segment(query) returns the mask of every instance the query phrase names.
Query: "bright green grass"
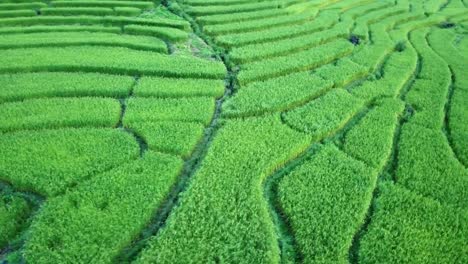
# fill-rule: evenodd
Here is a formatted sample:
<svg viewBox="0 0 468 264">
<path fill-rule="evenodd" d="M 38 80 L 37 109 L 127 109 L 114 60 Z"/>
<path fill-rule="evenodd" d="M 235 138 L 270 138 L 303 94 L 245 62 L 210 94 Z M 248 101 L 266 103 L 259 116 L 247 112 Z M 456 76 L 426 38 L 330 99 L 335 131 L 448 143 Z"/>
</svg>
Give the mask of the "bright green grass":
<svg viewBox="0 0 468 264">
<path fill-rule="evenodd" d="M 126 246 L 137 236 L 140 231 L 148 222 L 156 209 L 164 199 L 175 182 L 183 162 L 178 158 L 168 155 L 156 153 L 147 153 L 144 158 L 120 166 L 120 167 L 98 175 L 83 183 L 77 188 L 61 197 L 50 199 L 42 209 L 30 229 L 32 234 L 26 241 L 24 256 L 26 260 L 41 263 L 76 261 L 110 263 L 119 253 Z"/>
<path fill-rule="evenodd" d="M 242 66 L 242 71 L 239 73 L 238 78 L 241 85 L 244 85 L 250 82 L 258 81 L 290 74 L 299 71 L 307 71 L 351 53 L 353 49 L 353 45 L 350 42 L 340 39 L 323 45 L 287 56 L 283 56 L 250 63 Z"/>
<path fill-rule="evenodd" d="M 0 42 L 0 48 L 5 49 L 23 48 L 44 47 L 56 47 L 79 46 L 99 46 L 122 47 L 139 50 L 167 53 L 167 46 L 164 41 L 152 37 L 138 36 L 121 35 L 106 33 L 71 32 L 65 33 L 34 33 L 21 35 L 19 34 L 12 35 L 14 34 L 4 36 Z"/>
<path fill-rule="evenodd" d="M 218 98 L 222 96 L 225 88 L 225 84 L 223 80 L 193 79 L 164 78 L 156 77 L 142 77 L 139 81 L 134 91 L 135 96 L 142 97 L 186 97 L 201 96 L 214 97 Z"/>
<path fill-rule="evenodd" d="M 0 114 L 1 118 L 0 131 L 12 131 L 24 129 L 36 129 L 66 127 L 115 127 L 119 121 L 121 110 L 120 103 L 114 99 L 108 99 L 100 98 L 86 97 L 84 98 L 62 98 L 40 99 L 33 99 L 21 102 L 17 102 L 5 103 L 0 105 Z"/>
<path fill-rule="evenodd" d="M 154 150 L 181 156 L 185 158 L 189 157 L 196 145 L 202 138 L 204 130 L 204 126 L 198 123 L 188 122 L 158 121 L 160 122 L 133 122 L 127 126 L 143 138 L 150 148 Z"/>
<path fill-rule="evenodd" d="M 47 97 L 57 97 L 102 96 L 120 98 L 126 97 L 130 92 L 131 87 L 135 81 L 132 77 L 115 75 L 111 75 L 91 73 L 52 73 L 42 72 L 40 73 L 10 74 L 4 74 L 0 75 L 0 84 L 2 88 L 0 91 L 0 102 L 17 101 L 27 99 Z"/>
<path fill-rule="evenodd" d="M 433 130 L 414 124 L 410 122 L 402 127 L 401 141 L 399 145 L 398 168 L 396 176 L 397 182 L 409 189 L 417 193 L 437 200 L 441 203 L 462 209 L 468 209 L 468 201 L 466 198 L 466 191 L 468 187 L 468 170 L 456 160 L 444 134 L 441 130 Z"/>
<path fill-rule="evenodd" d="M 333 83 L 312 75 L 307 72 L 303 72 L 261 82 L 256 82 L 246 86 L 241 89 L 228 101 L 223 106 L 223 113 L 227 116 L 239 116 L 257 114 L 261 114 L 266 112 L 279 111 L 284 111 L 293 107 L 298 106 L 324 93 L 332 87 Z"/>
<path fill-rule="evenodd" d="M 377 103 L 375 107 L 366 114 L 367 115 L 347 133 L 344 138 L 345 142 L 343 148 L 349 155 L 359 160 L 364 162 L 370 166 L 378 169 L 388 162 L 389 155 L 392 150 L 394 142 L 394 138 L 398 123 L 404 109 L 404 105 L 401 101 L 393 99 L 387 99 Z"/>
<path fill-rule="evenodd" d="M 121 29 L 119 27 L 105 26 L 96 26 L 90 25 L 86 26 L 82 25 L 78 26 L 74 25 L 65 26 L 67 25 L 58 25 L 56 26 L 33 26 L 23 27 L 19 26 L 5 27 L 0 27 L 0 33 L 5 34 L 29 33 L 39 33 L 48 32 L 46 33 L 55 32 L 95 32 L 116 33 L 121 33 Z"/>
<path fill-rule="evenodd" d="M 289 220 L 294 231 L 295 239 L 303 256 L 304 263 L 346 263 L 350 246 L 355 232 L 363 222 L 372 197 L 372 191 L 376 182 L 376 171 L 368 167 L 363 163 L 353 159 L 333 146 L 325 146 L 309 160 L 297 167 L 281 181 L 279 188 L 279 194 L 281 205 Z"/>
<path fill-rule="evenodd" d="M 363 102 L 349 94 L 347 91 L 340 89 L 336 89 L 331 91 L 323 96 L 291 111 L 286 113 L 285 118 L 285 122 L 295 129 L 312 135 L 316 139 L 320 139 L 339 129 L 345 125 L 359 110 L 363 108 Z"/>
<path fill-rule="evenodd" d="M 174 42 L 187 40 L 189 35 L 186 31 L 175 28 L 165 27 L 144 26 L 138 25 L 129 25 L 124 27 L 124 32 L 128 34 L 153 36 L 160 38 L 169 40 Z"/>
<path fill-rule="evenodd" d="M 24 198 L 17 196 L 6 194 L 0 193 L 0 227 L 1 225 L 0 234 L 0 247 L 4 247 L 10 241 L 15 237 L 23 226 L 24 222 L 30 212 L 30 206 Z"/>
<path fill-rule="evenodd" d="M 218 133 L 209 150 L 200 168 L 195 175 L 180 204 L 169 218 L 166 226 L 158 236 L 154 236 L 136 263 L 152 263 L 156 262 L 171 263 L 204 262 L 208 260 L 232 261 L 250 263 L 275 263 L 279 261 L 279 250 L 275 235 L 274 227 L 270 219 L 262 191 L 262 183 L 275 169 L 305 149 L 309 141 L 308 137 L 282 125 L 278 116 L 268 116 L 270 117 L 228 121 Z"/>
<path fill-rule="evenodd" d="M 113 168 L 138 157 L 139 149 L 135 139 L 130 135 L 117 130 L 105 129 L 63 129 L 61 130 L 27 131 L 5 134 L 0 137 L 0 179 L 10 182 L 18 189 L 34 191 L 46 196 L 53 196 L 63 192 L 68 188 L 78 184 L 84 179 L 91 177 L 96 174 Z"/>
<path fill-rule="evenodd" d="M 212 118 L 215 107 L 214 99 L 205 97 L 197 97 L 193 98 L 176 98 L 165 99 L 143 98 L 131 98 L 128 102 L 126 113 L 124 119 L 124 124 L 136 122 L 157 121 L 177 121 L 196 122 L 207 125 Z"/>
<path fill-rule="evenodd" d="M 380 193 L 375 206 L 375 212 L 367 233 L 363 236 L 359 258 L 360 263 L 380 263 L 384 262 L 395 263 L 465 263 L 468 259 L 465 246 L 468 235 L 468 216 L 466 211 L 455 211 L 451 208 L 446 207 L 435 201 L 418 195 L 403 188 L 386 183 L 379 188 Z"/>
<path fill-rule="evenodd" d="M 460 0 L 377 0 L 251 0 L 136 0 L 0 0 L 0 213 L 0 262 L 17 263 L 466 263 L 466 219 L 468 179 L 467 79 L 466 3 Z"/>
<path fill-rule="evenodd" d="M 138 74 L 159 75 L 167 77 L 219 78 L 224 78 L 225 72 L 225 68 L 223 64 L 219 62 L 207 61 L 195 58 L 183 57 L 174 57 L 151 52 L 138 51 L 117 47 L 94 47 L 85 46 L 81 47 L 49 48 L 16 49 L 3 51 L 4 58 L 0 67 L 0 72 L 8 73 L 15 72 L 52 71 L 71 71 L 98 72 L 116 74 L 126 74 L 133 75 Z"/>
<path fill-rule="evenodd" d="M 45 25 L 73 25 L 80 24 L 84 25 L 105 24 L 116 26 L 121 26 L 129 24 L 147 25 L 151 26 L 170 27 L 186 30 L 190 27 L 186 21 L 163 18 L 159 17 L 150 19 L 126 17 L 120 16 L 44 16 L 36 16 L 34 17 L 26 17 L 6 18 L 0 19 L 0 26 L 22 26 Z"/>
</svg>

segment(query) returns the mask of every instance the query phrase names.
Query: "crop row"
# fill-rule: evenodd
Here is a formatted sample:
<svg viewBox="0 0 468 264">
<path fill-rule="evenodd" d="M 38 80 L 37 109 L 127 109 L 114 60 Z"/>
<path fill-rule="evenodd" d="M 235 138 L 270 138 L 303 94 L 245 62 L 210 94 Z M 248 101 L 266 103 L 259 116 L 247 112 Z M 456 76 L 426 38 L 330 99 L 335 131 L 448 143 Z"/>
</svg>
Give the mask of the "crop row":
<svg viewBox="0 0 468 264">
<path fill-rule="evenodd" d="M 42 8 L 38 11 L 44 16 L 80 16 L 84 15 L 95 16 L 126 16 L 130 17 L 137 16 L 141 14 L 142 10 L 138 8 L 130 7 L 115 7 L 111 8 L 97 7 L 53 7 L 49 8 Z"/>
<path fill-rule="evenodd" d="M 1 38 L 0 45 L 0 49 L 24 48 L 45 47 L 58 47 L 81 46 L 99 46 L 124 47 L 132 49 L 157 52 L 162 53 L 167 53 L 167 46 L 164 41 L 151 37 L 122 35 L 107 33 L 70 32 L 66 33 L 57 33 L 42 33 L 20 34 L 7 35 Z"/>
<path fill-rule="evenodd" d="M 200 16 L 196 18 L 196 21 L 202 25 L 206 26 L 207 25 L 211 25 L 224 24 L 236 22 L 249 21 L 267 18 L 275 17 L 279 17 L 283 16 L 288 15 L 288 12 L 282 9 L 274 9 L 270 10 L 266 9 L 268 10 L 264 10 L 253 12 L 245 12 L 224 14 L 220 14 L 204 16 Z"/>
<path fill-rule="evenodd" d="M 218 98 L 224 94 L 225 85 L 223 80 L 197 79 L 166 78 L 156 77 L 142 77 L 138 83 L 134 90 L 134 95 L 138 97 L 187 97 L 202 96 Z"/>
<path fill-rule="evenodd" d="M 3 51 L 4 60 L 0 66 L 0 72 L 5 73 L 48 71 L 71 71 L 96 72 L 117 74 L 138 75 L 159 75 L 167 77 L 183 77 L 224 79 L 225 72 L 225 68 L 222 63 L 186 57 L 174 57 L 150 52 L 130 50 L 130 49 L 114 47 L 84 47 L 60 48 L 36 48 L 7 50 Z"/>
<path fill-rule="evenodd" d="M 180 0 L 181 3 L 192 6 L 214 6 L 218 5 L 237 4 L 259 2 L 266 1 L 264 0 Z"/>
<path fill-rule="evenodd" d="M 208 125 L 212 118 L 215 107 L 215 102 L 213 98 L 201 97 L 194 98 L 180 98 L 176 99 L 172 98 L 164 98 L 160 99 L 150 98 L 132 98 L 128 100 L 127 109 L 124 119 L 124 125 L 136 122 L 161 121 L 173 121 L 194 122 L 198 122 L 205 125 Z"/>
<path fill-rule="evenodd" d="M 328 90 L 333 86 L 333 82 L 324 80 L 318 77 L 314 76 L 307 72 L 302 72 L 260 82 L 255 82 L 239 89 L 235 95 L 223 105 L 223 115 L 228 116 L 238 116 L 259 115 L 267 112 L 280 111 L 284 111 L 314 98 Z"/>
<path fill-rule="evenodd" d="M 51 99 L 34 99 L 21 102 L 4 103 L 0 105 L 0 115 L 2 119 L 0 126 L 0 131 L 12 131 L 24 129 L 36 129 L 66 127 L 83 127 L 87 126 L 104 127 L 115 127 L 119 121 L 121 109 L 119 102 L 113 99 L 97 98 L 82 98 L 78 99 L 72 98 L 53 98 Z"/>
<path fill-rule="evenodd" d="M 116 258 L 122 249 L 133 241 L 150 220 L 156 208 L 161 205 L 175 183 L 183 163 L 181 159 L 173 156 L 153 152 L 149 152 L 141 159 L 134 161 L 120 164 L 118 168 L 97 175 L 91 179 L 82 183 L 75 189 L 60 197 L 50 199 L 43 207 L 30 228 L 31 234 L 26 241 L 24 252 L 25 260 L 37 263 L 64 262 L 77 260 L 87 262 L 110 263 Z M 103 155 L 98 152 L 96 156 Z"/>
<path fill-rule="evenodd" d="M 334 40 L 340 38 L 346 38 L 349 34 L 349 29 L 343 24 L 340 23 L 335 25 L 332 29 L 315 33 L 308 35 L 301 35 L 301 36 L 273 42 L 249 45 L 234 49 L 230 53 L 230 57 L 233 62 L 242 64 L 254 61 L 260 59 L 270 58 L 275 56 L 290 55 L 294 52 L 308 49 Z"/>
<path fill-rule="evenodd" d="M 14 238 L 22 227 L 31 209 L 28 203 L 25 199 L 21 197 L 16 195 L 3 193 L 0 190 L 0 226 L 2 227 L 0 230 L 0 248 L 4 248 L 3 247 Z"/>
<path fill-rule="evenodd" d="M 338 19 L 336 12 L 326 12 L 328 15 L 319 16 L 314 20 L 307 23 L 296 25 L 290 25 L 271 28 L 267 30 L 259 32 L 250 32 L 231 34 L 226 34 L 215 38 L 216 42 L 220 45 L 228 47 L 234 47 L 252 44 L 261 43 L 294 37 L 309 33 L 316 32 L 332 26 Z"/>
<path fill-rule="evenodd" d="M 0 27 L 0 34 L 15 34 L 36 33 L 40 33 L 63 32 L 96 32 L 109 33 L 113 33 L 117 34 L 122 32 L 122 29 L 119 27 L 106 26 L 92 25 L 82 25 L 78 26 L 74 25 L 42 26 L 38 25 L 39 26 L 33 26 L 23 27 L 19 26 L 7 27 Z"/>
<path fill-rule="evenodd" d="M 362 163 L 350 157 L 332 145 L 325 145 L 313 157 L 297 167 L 280 182 L 279 191 L 281 206 L 285 212 L 291 224 L 299 250 L 305 263 L 347 263 L 349 249 L 355 232 L 363 222 L 372 197 L 372 192 L 376 183 L 376 171 Z"/>
<path fill-rule="evenodd" d="M 69 97 L 90 96 L 107 97 L 122 98 L 129 94 L 134 81 L 133 77 L 125 76 L 110 75 L 91 73 L 66 73 L 60 72 L 58 73 L 37 73 L 15 74 L 6 74 L 0 75 L 0 83 L 3 87 L 0 91 L 0 102 L 17 101 L 21 101 L 25 99 L 29 99 L 45 97 Z"/>
<path fill-rule="evenodd" d="M 45 196 L 54 196 L 64 192 L 69 187 L 76 185 L 81 181 L 97 173 L 108 170 L 130 160 L 138 158 L 139 148 L 133 137 L 126 133 L 113 129 L 61 129 L 57 130 L 26 131 L 4 134 L 0 137 L 0 179 L 7 181 L 20 190 L 34 191 Z"/>
<path fill-rule="evenodd" d="M 319 66 L 330 62 L 346 55 L 353 51 L 353 45 L 346 40 L 338 39 L 338 40 L 307 50 L 287 56 L 278 57 L 243 65 L 241 71 L 238 76 L 239 84 L 244 85 L 250 82 L 263 80 L 289 74 L 300 71 L 305 71 L 310 70 Z"/>
<path fill-rule="evenodd" d="M 172 27 L 184 30 L 189 30 L 189 25 L 186 21 L 170 19 L 158 17 L 153 19 L 137 18 L 118 16 L 37 16 L 35 17 L 5 18 L 0 19 L 0 27 L 13 26 L 19 26 L 50 25 L 74 25 L 78 24 L 83 25 L 90 25 L 101 24 L 117 26 L 121 26 L 129 24 L 133 24 L 151 26 Z"/>
<path fill-rule="evenodd" d="M 308 12 L 303 14 L 299 14 L 293 15 L 276 17 L 270 18 L 266 18 L 259 20 L 240 22 L 232 23 L 228 24 L 214 25 L 208 25 L 204 27 L 204 32 L 213 36 L 221 35 L 223 34 L 256 31 L 263 29 L 267 29 L 272 27 L 289 25 L 300 24 L 312 20 L 316 16 L 318 11 L 314 12 Z"/>
<path fill-rule="evenodd" d="M 280 20 L 276 16 L 274 21 L 257 19 L 252 21 L 247 19 L 242 25 L 247 28 L 258 29 L 263 29 L 259 32 L 244 32 L 240 33 L 224 32 L 222 36 L 216 36 L 217 43 L 224 46 L 236 46 L 255 43 L 262 43 L 264 42 L 298 36 L 320 30 L 328 27 L 338 20 L 338 12 L 333 8 L 328 10 L 321 10 L 313 21 L 308 21 L 304 18 L 302 23 L 295 25 L 290 22 L 296 21 L 300 22 L 299 18 L 302 16 L 305 18 L 315 13 L 308 11 L 310 15 L 298 15 L 293 13 L 281 15 Z M 377 3 L 374 5 L 366 5 L 347 10 L 343 14 L 343 20 L 354 19 L 369 10 L 386 7 L 390 3 Z M 224 25 L 215 26 L 221 30 L 238 27 L 240 23 L 222 24 Z M 197 19 L 203 23 L 204 19 L 207 19 L 218 16 L 213 16 L 201 17 Z M 207 33 L 211 33 L 211 27 L 205 27 Z M 243 16 L 247 17 L 251 13 L 247 13 Z M 218 15 L 221 19 L 224 15 Z M 262 25 L 268 26 L 265 29 Z M 251 14 L 256 14 L 259 12 L 255 12 Z M 224 17 L 228 17 L 226 14 Z M 350 26 L 352 23 L 348 23 Z"/>
<path fill-rule="evenodd" d="M 219 6 L 187 6 L 185 9 L 186 12 L 192 15 L 197 16 L 219 14 L 236 13 L 240 12 L 257 11 L 268 9 L 274 9 L 278 8 L 279 4 L 277 1 L 267 1 L 257 2 L 252 2 L 237 4 L 231 4 Z"/>
<path fill-rule="evenodd" d="M 428 198 L 423 197 L 391 183 L 379 185 L 379 195 L 374 206 L 375 210 L 367 233 L 362 237 L 358 260 L 362 263 L 381 263 L 385 262 L 396 263 L 465 263 L 468 259 L 464 245 L 468 234 L 467 217 L 466 213 L 456 211 Z"/>
<path fill-rule="evenodd" d="M 426 41 L 427 30 L 415 30 L 410 36 L 411 41 L 421 58 L 421 70 L 417 79 L 407 96 L 407 101 L 416 110 L 411 120 L 414 123 L 433 129 L 440 129 L 443 124 L 445 116 L 444 109 L 451 82 L 451 74 L 447 63 L 434 52 L 428 45 Z"/>
<path fill-rule="evenodd" d="M 170 121 L 149 121 L 144 122 L 134 121 L 124 125 L 137 134 L 145 141 L 151 151 L 152 150 L 167 153 L 187 158 L 191 155 L 195 147 L 200 141 L 203 136 L 205 127 L 204 125 L 196 122 Z"/>
<path fill-rule="evenodd" d="M 0 10 L 3 11 L 23 10 L 30 9 L 37 9 L 45 7 L 47 7 L 47 4 L 42 2 L 36 1 L 38 2 L 26 1 L 12 1 L 8 2 L 2 1 L 0 3 Z"/>
<path fill-rule="evenodd" d="M 275 233 L 262 192 L 262 183 L 267 175 L 306 148 L 310 141 L 308 137 L 282 125 L 279 116 L 275 115 L 262 118 L 228 120 L 218 132 L 212 143 L 204 160 L 181 199 L 180 204 L 174 209 L 165 226 L 157 236 L 153 237 L 137 261 L 137 263 L 169 262 L 203 262 L 209 259 L 244 261 L 250 263 L 269 263 L 278 261 L 279 249 L 275 237 Z"/>
<path fill-rule="evenodd" d="M 323 138 L 340 129 L 363 107 L 363 102 L 357 98 L 354 97 L 346 91 L 342 89 L 337 89 L 331 91 L 325 95 L 305 105 L 287 112 L 284 118 L 286 123 L 298 130 L 312 135 L 312 137 L 316 140 Z M 335 102 L 341 102 L 337 105 Z"/>
<path fill-rule="evenodd" d="M 230 117 L 235 116 L 259 115 L 263 113 L 285 111 L 292 108 L 300 106 L 324 94 L 332 88 L 342 87 L 362 77 L 367 73 L 367 69 L 363 68 L 347 59 L 342 59 L 337 61 L 336 65 L 332 64 L 328 64 L 316 69 L 312 74 L 309 72 L 302 72 L 271 79 L 264 81 L 251 83 L 238 90 L 235 95 L 223 105 L 223 114 Z"/>
<path fill-rule="evenodd" d="M 13 10 L 11 11 L 0 11 L 0 18 L 6 18 L 23 17 L 32 17 L 37 15 L 35 10 Z"/>
<path fill-rule="evenodd" d="M 80 1 L 72 0 L 57 0 L 49 2 L 52 7 L 117 7 L 132 7 L 142 9 L 150 9 L 154 7 L 153 1 L 134 1 L 110 0 L 112 1 L 104 0 L 78 0 Z"/>
<path fill-rule="evenodd" d="M 392 53 L 385 62 L 382 68 L 383 75 L 378 73 L 377 75 L 367 80 L 360 85 L 353 88 L 351 92 L 352 94 L 369 102 L 376 98 L 383 97 L 396 97 L 404 87 L 407 82 L 412 76 L 417 66 L 417 55 L 413 48 L 408 47 L 402 52 Z M 406 67 L 401 67 L 401 65 L 406 65 Z"/>
<path fill-rule="evenodd" d="M 463 121 L 466 119 L 467 113 L 466 103 L 468 98 L 468 77 L 465 73 L 466 69 L 465 63 L 467 59 L 466 53 L 462 50 L 460 51 L 452 44 L 457 37 L 457 35 L 453 32 L 445 30 L 436 30 L 428 36 L 428 40 L 437 53 L 445 59 L 453 72 L 452 81 L 453 81 L 452 86 L 453 91 L 449 91 L 448 99 L 450 104 L 446 110 L 448 112 L 446 117 L 448 121 L 448 128 L 451 132 L 451 138 L 453 141 L 455 151 L 458 157 L 465 166 L 468 164 L 468 127 L 467 122 Z M 466 48 L 466 42 L 464 46 L 461 42 L 458 46 Z M 448 39 L 453 41 L 447 43 Z"/>
<path fill-rule="evenodd" d="M 365 162 L 368 166 L 381 170 L 387 162 L 393 147 L 395 134 L 400 117 L 401 118 L 404 108 L 404 103 L 398 99 L 385 99 L 376 101 L 376 106 L 370 111 L 354 126 L 345 134 L 343 148 L 346 153 L 358 160 Z"/>
<path fill-rule="evenodd" d="M 144 35 L 151 36 L 168 40 L 175 42 L 188 40 L 188 33 L 185 31 L 179 29 L 168 27 L 143 26 L 139 25 L 127 25 L 123 27 L 124 33 L 138 35 Z"/>
</svg>

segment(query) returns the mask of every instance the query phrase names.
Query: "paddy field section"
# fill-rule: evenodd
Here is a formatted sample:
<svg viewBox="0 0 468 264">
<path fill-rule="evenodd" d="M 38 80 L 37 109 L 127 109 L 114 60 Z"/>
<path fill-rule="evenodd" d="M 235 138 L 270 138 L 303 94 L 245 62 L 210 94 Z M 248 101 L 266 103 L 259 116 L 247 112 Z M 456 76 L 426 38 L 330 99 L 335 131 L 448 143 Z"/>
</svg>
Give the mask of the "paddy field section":
<svg viewBox="0 0 468 264">
<path fill-rule="evenodd" d="M 16 1 L 0 0 L 0 251 L 0 260 L 6 263 L 468 263 L 468 97 L 468 2 L 461 0 L 420 0 L 164 0 L 160 1 L 90 0 Z"/>
</svg>

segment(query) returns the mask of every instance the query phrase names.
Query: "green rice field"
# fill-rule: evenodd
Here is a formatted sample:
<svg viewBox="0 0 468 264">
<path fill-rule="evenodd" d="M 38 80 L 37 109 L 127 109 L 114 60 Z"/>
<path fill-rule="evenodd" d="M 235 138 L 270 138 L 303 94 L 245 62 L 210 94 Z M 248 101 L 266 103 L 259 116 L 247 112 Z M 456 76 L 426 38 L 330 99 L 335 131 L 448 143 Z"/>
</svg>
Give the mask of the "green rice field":
<svg viewBox="0 0 468 264">
<path fill-rule="evenodd" d="M 468 264 L 468 0 L 0 0 L 0 264 L 123 263 L 203 263 L 293 264 L 297 263 Z"/>
</svg>

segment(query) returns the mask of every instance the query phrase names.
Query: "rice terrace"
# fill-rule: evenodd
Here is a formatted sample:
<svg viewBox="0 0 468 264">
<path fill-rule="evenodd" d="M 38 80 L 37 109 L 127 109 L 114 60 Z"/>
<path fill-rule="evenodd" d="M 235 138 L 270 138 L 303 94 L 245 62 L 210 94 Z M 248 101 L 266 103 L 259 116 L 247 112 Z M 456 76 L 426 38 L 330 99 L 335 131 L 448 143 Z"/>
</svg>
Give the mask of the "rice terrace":
<svg viewBox="0 0 468 264">
<path fill-rule="evenodd" d="M 0 0 L 0 263 L 137 263 L 352 263 L 468 263 L 468 0 Z"/>
</svg>

